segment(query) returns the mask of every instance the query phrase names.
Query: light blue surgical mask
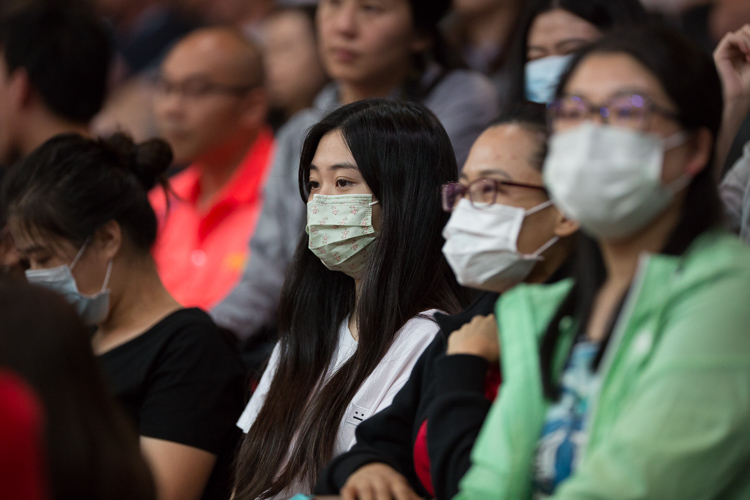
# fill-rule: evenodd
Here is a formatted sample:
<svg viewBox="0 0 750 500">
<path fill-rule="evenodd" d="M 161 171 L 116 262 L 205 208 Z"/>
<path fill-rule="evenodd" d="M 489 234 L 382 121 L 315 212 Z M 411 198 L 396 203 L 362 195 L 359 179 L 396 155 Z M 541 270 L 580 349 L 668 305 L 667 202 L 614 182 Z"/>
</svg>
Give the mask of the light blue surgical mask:
<svg viewBox="0 0 750 500">
<path fill-rule="evenodd" d="M 572 54 L 560 56 L 549 56 L 526 63 L 525 70 L 525 89 L 526 99 L 530 101 L 546 104 L 552 101 L 560 79 L 573 57 Z"/>
<path fill-rule="evenodd" d="M 110 301 L 110 292 L 108 288 L 112 267 L 112 259 L 109 263 L 101 291 L 93 295 L 85 295 L 79 292 L 76 282 L 72 274 L 72 270 L 80 259 L 88 244 L 88 240 L 81 248 L 73 261 L 70 265 L 62 265 L 51 269 L 26 270 L 25 274 L 28 282 L 33 285 L 41 286 L 52 290 L 63 296 L 68 302 L 74 306 L 86 325 L 95 325 L 100 323 L 108 316 Z"/>
</svg>

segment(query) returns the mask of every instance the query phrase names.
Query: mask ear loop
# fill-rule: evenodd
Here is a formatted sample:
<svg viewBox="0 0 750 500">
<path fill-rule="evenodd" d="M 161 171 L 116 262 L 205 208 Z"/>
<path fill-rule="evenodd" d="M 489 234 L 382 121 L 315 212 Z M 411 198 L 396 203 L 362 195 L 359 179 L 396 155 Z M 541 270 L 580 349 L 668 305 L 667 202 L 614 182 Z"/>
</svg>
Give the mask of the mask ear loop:
<svg viewBox="0 0 750 500">
<path fill-rule="evenodd" d="M 537 250 L 531 254 L 524 257 L 533 260 L 543 260 L 542 254 L 553 245 L 559 241 L 559 236 L 554 236 Z M 554 205 L 553 200 L 549 200 L 530 209 L 525 212 L 525 216 L 531 215 L 549 207 Z"/>
<path fill-rule="evenodd" d="M 546 243 L 531 255 L 532 258 L 540 261 L 545 259 L 541 254 L 542 254 L 553 245 L 559 241 L 559 236 L 555 236 Z"/>
<path fill-rule="evenodd" d="M 68 268 L 72 271 L 75 266 L 83 254 L 92 237 L 88 237 L 78 252 L 76 256 Z"/>
<path fill-rule="evenodd" d="M 553 205 L 553 201 L 552 200 L 548 200 L 548 201 L 542 203 L 526 211 L 525 211 L 524 215 L 525 217 L 531 215 L 549 207 Z"/>
<path fill-rule="evenodd" d="M 379 201 L 377 200 L 375 201 L 374 201 L 368 204 L 368 206 L 372 206 L 379 203 Z"/>
<path fill-rule="evenodd" d="M 663 144 L 664 152 L 666 152 L 682 145 L 688 141 L 689 137 L 688 133 L 684 131 L 679 131 L 664 139 Z M 673 196 L 687 187 L 692 180 L 692 177 L 683 172 L 680 176 L 669 184 L 663 187 Z"/>
<path fill-rule="evenodd" d="M 109 283 L 112 269 L 113 265 L 113 259 L 110 259 L 108 265 L 107 271 L 106 273 L 104 282 L 101 290 L 102 292 L 106 290 Z"/>
</svg>

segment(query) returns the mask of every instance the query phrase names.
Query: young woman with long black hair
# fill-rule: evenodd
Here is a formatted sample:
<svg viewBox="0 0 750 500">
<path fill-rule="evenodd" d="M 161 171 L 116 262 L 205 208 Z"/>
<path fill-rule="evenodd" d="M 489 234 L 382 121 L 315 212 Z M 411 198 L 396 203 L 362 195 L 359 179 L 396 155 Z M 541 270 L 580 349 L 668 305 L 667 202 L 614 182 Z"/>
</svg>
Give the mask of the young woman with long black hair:
<svg viewBox="0 0 750 500">
<path fill-rule="evenodd" d="M 302 236 L 284 286 L 279 313 L 280 338 L 258 388 L 238 424 L 247 432 L 237 462 L 234 499 L 278 498 L 301 491 L 309 493 L 320 470 L 334 456 L 347 450 L 352 444 L 358 423 L 389 405 L 393 397 L 406 382 L 417 359 L 439 330 L 432 316 L 435 311 L 456 312 L 463 306 L 460 288 L 441 252 L 441 231 L 448 215 L 440 209 L 439 185 L 457 179 L 457 169 L 449 138 L 435 116 L 421 105 L 387 100 L 365 100 L 338 109 L 312 128 L 304 143 L 299 170 L 300 193 L 307 202 L 307 233 Z"/>
<path fill-rule="evenodd" d="M 483 499 L 580 498 L 739 499 L 749 496 L 750 416 L 750 370 L 747 297 L 750 293 L 750 250 L 722 229 L 722 210 L 713 176 L 714 149 L 722 117 L 721 83 L 712 60 L 687 39 L 665 28 L 644 28 L 607 36 L 575 57 L 550 108 L 553 133 L 543 174 L 554 202 L 592 237 L 578 249 L 581 265 L 574 278 L 555 285 L 522 286 L 503 296 L 496 307 L 504 384 L 472 453 L 473 466 L 462 480 L 459 498 Z"/>
<path fill-rule="evenodd" d="M 234 332 L 242 339 L 257 338 L 263 329 L 275 326 L 280 295 L 285 273 L 293 255 L 297 238 L 305 223 L 305 206 L 289 193 L 295 190 L 300 149 L 307 129 L 338 107 L 366 98 L 388 98 L 419 102 L 435 113 L 448 134 L 460 169 L 474 140 L 498 113 L 496 92 L 490 81 L 480 73 L 453 67 L 439 28 L 439 22 L 450 7 L 450 0 L 321 0 L 318 5 L 316 22 L 320 57 L 331 82 L 318 94 L 312 107 L 295 115 L 278 133 L 274 161 L 266 184 L 263 210 L 250 243 L 250 256 L 241 279 L 233 291 L 213 309 L 212 314 L 218 323 Z"/>
</svg>

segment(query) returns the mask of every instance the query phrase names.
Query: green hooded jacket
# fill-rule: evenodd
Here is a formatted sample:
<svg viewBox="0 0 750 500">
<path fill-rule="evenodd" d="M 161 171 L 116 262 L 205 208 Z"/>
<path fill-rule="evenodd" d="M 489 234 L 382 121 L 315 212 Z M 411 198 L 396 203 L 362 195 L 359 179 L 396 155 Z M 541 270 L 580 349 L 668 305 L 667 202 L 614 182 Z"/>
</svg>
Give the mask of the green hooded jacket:
<svg viewBox="0 0 750 500">
<path fill-rule="evenodd" d="M 554 500 L 665 500 L 750 499 L 750 250 L 732 235 L 712 231 L 699 237 L 682 257 L 644 254 L 598 372 L 601 377 L 600 391 L 591 397 L 588 439 L 575 472 L 555 491 Z M 551 285 L 522 285 L 503 295 L 496 305 L 503 372 L 502 388 L 487 418 L 472 453 L 472 467 L 461 482 L 458 499 L 529 500 L 532 495 L 533 461 L 549 403 L 543 395 L 538 347 L 549 323 L 573 284 L 570 280 Z M 553 373 L 560 375 L 577 329 L 573 318 L 563 318 Z"/>
</svg>

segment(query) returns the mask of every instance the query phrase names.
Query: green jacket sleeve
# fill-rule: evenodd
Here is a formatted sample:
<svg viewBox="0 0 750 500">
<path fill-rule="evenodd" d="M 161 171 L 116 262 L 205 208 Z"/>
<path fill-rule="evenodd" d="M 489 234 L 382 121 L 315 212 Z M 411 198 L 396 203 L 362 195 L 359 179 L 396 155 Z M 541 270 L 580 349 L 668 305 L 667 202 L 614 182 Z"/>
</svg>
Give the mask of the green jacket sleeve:
<svg viewBox="0 0 750 500">
<path fill-rule="evenodd" d="M 675 298 L 665 309 L 658 344 L 653 348 L 652 356 L 629 395 L 621 395 L 622 408 L 598 408 L 601 413 L 609 411 L 614 423 L 606 435 L 594 437 L 579 467 L 571 478 L 558 488 L 553 500 L 599 500 L 638 499 L 683 500 L 717 498 L 747 498 L 750 493 L 748 466 L 750 459 L 750 354 L 750 314 L 746 299 L 750 294 L 749 274 L 743 272 L 714 281 Z M 618 358 L 625 359 L 645 347 L 634 341 L 630 352 L 618 353 Z"/>
</svg>

